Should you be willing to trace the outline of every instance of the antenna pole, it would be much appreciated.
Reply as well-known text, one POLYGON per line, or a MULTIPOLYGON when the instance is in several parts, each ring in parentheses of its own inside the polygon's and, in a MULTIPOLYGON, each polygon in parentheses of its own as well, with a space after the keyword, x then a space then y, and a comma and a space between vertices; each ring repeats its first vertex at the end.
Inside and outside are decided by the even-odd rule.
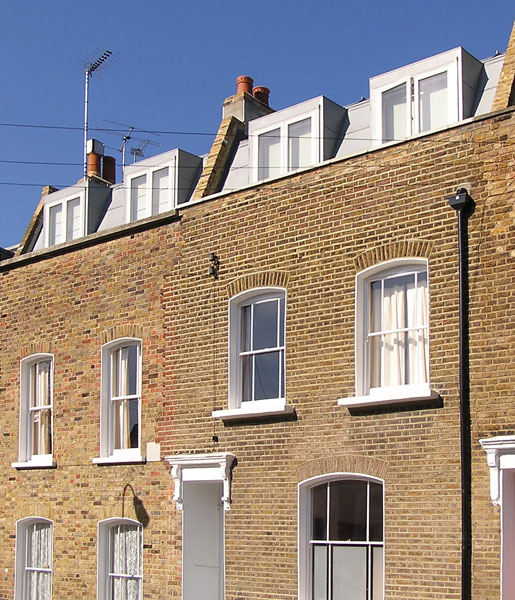
POLYGON ((84 122, 84 138, 83 161, 83 175, 85 179, 87 175, 87 148, 88 126, 88 114, 89 92, 89 80, 91 75, 102 66, 102 65, 112 54, 111 50, 106 50, 102 55, 88 66, 85 71, 85 99, 84 122))

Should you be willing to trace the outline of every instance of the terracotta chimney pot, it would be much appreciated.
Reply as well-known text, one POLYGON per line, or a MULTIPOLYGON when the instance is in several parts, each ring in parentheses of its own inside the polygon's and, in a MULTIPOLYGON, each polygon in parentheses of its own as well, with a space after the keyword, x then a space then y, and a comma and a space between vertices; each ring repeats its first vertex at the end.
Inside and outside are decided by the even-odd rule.
POLYGON ((116 159, 111 156, 104 156, 102 166, 102 178, 107 181, 113 184, 116 183, 116 159))
POLYGON ((242 76, 237 77, 237 94, 245 92, 252 94, 253 79, 251 77, 242 75, 242 76))
POLYGON ((100 168, 102 155, 91 152, 88 155, 88 161, 87 172, 88 176, 94 176, 101 177, 101 170, 100 168))
POLYGON ((266 87, 262 86, 257 86, 253 88, 253 94, 256 99, 260 101, 264 104, 268 106, 269 105, 269 101, 270 89, 266 87))

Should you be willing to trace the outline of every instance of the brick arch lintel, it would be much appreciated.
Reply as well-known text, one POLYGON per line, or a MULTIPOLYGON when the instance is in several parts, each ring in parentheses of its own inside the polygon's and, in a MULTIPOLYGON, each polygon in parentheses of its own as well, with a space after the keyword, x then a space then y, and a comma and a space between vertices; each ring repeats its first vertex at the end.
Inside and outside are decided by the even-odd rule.
POLYGON ((110 342, 120 338, 134 338, 143 339, 143 333, 142 328, 138 326, 133 324, 120 324, 122 325, 117 325, 107 330, 102 333, 102 344, 110 342))
POLYGON ((20 360, 29 356, 36 354, 53 354, 52 345, 51 341, 37 341, 28 344, 20 348, 20 360))
POLYGON ((240 276, 229 283, 226 288, 228 298, 230 298, 249 289, 265 287, 277 287, 286 288, 289 276, 288 272, 280 271, 261 271, 240 276))
POLYGON ((390 243, 376 246, 367 250, 355 257, 354 262, 356 272, 359 272, 367 268, 392 259, 414 257, 429 258, 433 247, 433 242, 428 240, 418 239, 401 239, 390 243))
POLYGON ((322 457, 312 460, 303 463, 297 467, 297 477, 299 482, 315 477, 333 473, 351 473, 362 474, 384 479, 387 471, 387 463, 383 460, 372 457, 352 455, 335 455, 337 456, 322 457))

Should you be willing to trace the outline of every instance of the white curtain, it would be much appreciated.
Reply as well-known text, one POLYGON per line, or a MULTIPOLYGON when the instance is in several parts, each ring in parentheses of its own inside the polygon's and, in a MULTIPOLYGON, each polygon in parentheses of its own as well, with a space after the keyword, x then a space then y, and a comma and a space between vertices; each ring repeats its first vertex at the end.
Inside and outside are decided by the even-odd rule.
POLYGON ((369 312, 370 334, 376 333, 378 335, 369 335, 370 381, 370 388, 424 383, 428 381, 427 362, 427 335, 428 313, 427 278, 426 273, 414 273, 407 275, 402 275, 372 282, 370 289, 370 305, 369 312))
POLYGON ((139 600, 140 596, 142 571, 141 566, 141 527, 134 525, 120 525, 113 528, 111 532, 112 538, 111 551, 112 600, 139 600))
POLYGON ((31 412, 32 422, 32 454, 35 455, 51 453, 51 361, 45 360, 34 364, 32 370, 32 380, 31 397, 30 401, 32 410, 31 412))
POLYGON ((28 531, 27 566, 28 587, 30 600, 50 600, 51 592, 51 526, 47 523, 36 523, 32 525, 28 531))

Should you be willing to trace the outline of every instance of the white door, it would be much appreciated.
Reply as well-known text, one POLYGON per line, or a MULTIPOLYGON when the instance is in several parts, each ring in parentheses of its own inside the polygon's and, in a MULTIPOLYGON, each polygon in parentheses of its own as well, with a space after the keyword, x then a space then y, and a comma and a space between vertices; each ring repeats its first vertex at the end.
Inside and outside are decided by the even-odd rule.
POLYGON ((223 506, 221 500, 223 491, 221 482, 184 482, 183 487, 183 600, 223 600, 224 591, 223 506))

